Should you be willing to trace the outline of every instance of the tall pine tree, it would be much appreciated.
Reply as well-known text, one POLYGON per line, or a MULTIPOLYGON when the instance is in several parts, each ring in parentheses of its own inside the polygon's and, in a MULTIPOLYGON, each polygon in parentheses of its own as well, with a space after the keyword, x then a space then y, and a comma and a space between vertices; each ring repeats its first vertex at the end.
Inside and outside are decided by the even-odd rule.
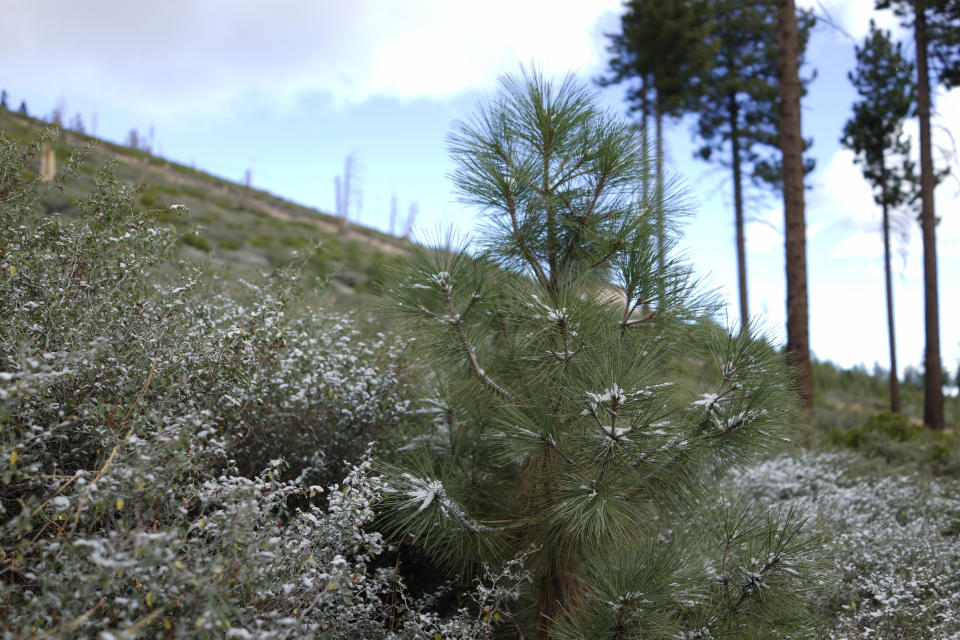
POLYGON ((871 19, 870 32, 862 46, 856 47, 857 69, 847 75, 861 98, 853 105, 853 115, 844 128, 842 143, 856 153, 865 177, 875 189, 875 201, 882 207, 882 222, 887 319, 890 357, 890 400, 892 413, 900 413, 901 407, 896 352, 890 241, 890 211, 916 199, 917 193, 914 167, 909 158, 910 143, 903 133, 903 122, 910 113, 915 99, 914 66, 904 55, 901 43, 892 43, 889 32, 878 29, 871 19))
MULTIPOLYGON (((711 0, 712 27, 710 35, 714 55, 699 98, 697 135, 704 142, 698 154, 705 160, 717 160, 732 171, 735 235, 741 327, 749 323, 748 285, 747 278, 744 197, 744 174, 748 176, 754 185, 781 187, 780 164, 777 158, 779 133, 776 11, 776 0, 711 0)), ((801 12, 799 23, 800 55, 802 59, 814 20, 811 12, 801 12)), ((805 167, 806 172, 813 169, 811 160, 805 167)))
POLYGON ((777 50, 779 93, 779 142, 782 155, 782 174, 784 213, 785 256, 787 301, 787 339, 786 352, 797 370, 797 387, 804 406, 808 411, 812 410, 812 367, 810 359, 806 254, 806 227, 805 223, 803 141, 800 105, 803 89, 799 73, 801 53, 797 11, 793 0, 777 0, 776 8, 777 26, 777 50))
POLYGON ((949 89, 960 82, 960 6, 957 0, 878 0, 877 8, 894 8, 907 27, 911 27, 914 35, 917 74, 916 113, 919 122, 921 205, 921 223, 923 251, 925 340, 924 375, 924 424, 939 431, 945 428, 942 367, 939 332, 939 300, 937 276, 936 223, 934 203, 936 174, 933 164, 931 136, 931 70, 934 74, 934 85, 941 83, 949 89))
MULTIPOLYGON (((663 118, 682 116, 695 108, 697 95, 701 89, 705 69, 712 57, 710 39, 712 9, 709 0, 629 0, 622 15, 620 33, 610 34, 610 75, 600 80, 601 85, 629 82, 627 97, 633 111, 639 111, 644 132, 648 131, 648 121, 652 117, 655 126, 656 190, 663 193, 664 159, 663 118)), ((664 264, 666 241, 662 219, 655 230, 660 243, 659 254, 660 265, 664 264)))
POLYGON ((483 209, 489 226, 480 251, 450 245, 416 253, 394 283, 392 306, 414 325, 421 354, 436 364, 435 391, 424 408, 432 418, 405 448, 408 460, 399 467, 385 467, 387 528, 416 542, 447 568, 468 576, 480 561, 498 562, 536 548, 526 559, 534 580, 504 637, 537 633, 541 638, 756 637, 789 632, 803 620, 804 567, 809 547, 795 513, 757 513, 751 505, 714 494, 719 469, 776 443, 790 419, 787 373, 780 356, 762 340, 724 330, 702 318, 713 310, 696 292, 689 268, 668 257, 661 266, 654 228, 658 219, 670 220, 674 198, 642 190, 653 164, 635 128, 603 111, 592 94, 570 78, 557 86, 534 73, 503 79, 498 97, 450 136, 455 184, 465 202, 483 209), (692 388, 681 372, 691 357, 705 366, 705 387, 692 388))

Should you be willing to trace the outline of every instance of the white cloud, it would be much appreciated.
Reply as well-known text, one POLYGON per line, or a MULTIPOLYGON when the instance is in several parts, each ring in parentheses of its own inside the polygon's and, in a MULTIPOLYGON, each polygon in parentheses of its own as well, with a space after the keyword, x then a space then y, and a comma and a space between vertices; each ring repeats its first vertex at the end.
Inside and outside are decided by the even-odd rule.
POLYGON ((782 229, 783 215, 782 209, 775 209, 771 208, 757 216, 746 225, 745 233, 746 233, 748 249, 751 253, 775 250, 782 250, 784 241, 782 229))
POLYGON ((41 88, 56 84, 56 93, 93 95, 142 114, 213 113, 250 99, 272 105, 289 105, 305 94, 326 94, 339 101, 358 102, 373 96, 410 97, 443 97, 475 89, 488 90, 499 73, 516 70, 519 63, 539 62, 547 72, 599 71, 604 59, 604 44, 595 25, 619 10, 619 0, 584 2, 572 0, 550 1, 493 0, 483 3, 424 0, 408 1, 366 0, 309 2, 304 0, 170 0, 149 3, 114 0, 24 2, 0 0, 0 9, 5 18, 0 29, 0 54, 7 70, 5 79, 18 94, 35 95, 41 88))
POLYGON ((874 20, 879 28, 890 30, 899 37, 904 33, 898 18, 889 10, 879 11, 875 10, 875 0, 798 0, 797 5, 803 8, 812 9, 825 27, 830 28, 835 25, 844 31, 837 34, 844 39, 848 35, 859 42, 868 34, 870 19, 874 20), (834 25, 826 24, 832 21, 834 25))
POLYGON ((873 258, 882 255, 883 249, 881 235, 879 232, 872 233, 866 232, 859 232, 843 237, 830 251, 829 256, 836 259, 857 258, 873 258))
MULTIPOLYGON (((861 167, 855 163, 853 151, 840 148, 816 173, 813 179, 814 188, 810 194, 808 219, 825 227, 831 240, 837 241, 829 254, 835 258, 868 257, 881 254, 880 232, 881 208, 873 201, 872 188, 863 176, 861 167)), ((937 100, 933 134, 935 164, 938 169, 950 166, 953 173, 936 189, 935 210, 941 221, 937 228, 937 239, 940 250, 960 246, 960 216, 953 214, 960 199, 960 181, 957 176, 960 171, 953 139, 950 132, 960 132, 960 89, 940 95, 937 100)), ((915 212, 901 211, 895 214, 901 218, 894 223, 896 228, 905 229, 909 238, 908 248, 912 256, 921 254, 919 226, 911 220, 915 212)), ((919 165, 918 124, 914 117, 905 122, 904 131, 911 141, 911 151, 915 161, 919 165)), ((901 239, 897 236, 894 244, 899 244, 901 239)))

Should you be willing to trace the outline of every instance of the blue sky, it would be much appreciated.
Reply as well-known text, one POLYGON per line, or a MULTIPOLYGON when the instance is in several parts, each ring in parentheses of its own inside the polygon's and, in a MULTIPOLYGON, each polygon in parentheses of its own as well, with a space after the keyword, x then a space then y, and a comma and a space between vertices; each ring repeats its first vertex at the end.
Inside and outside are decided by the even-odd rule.
MULTIPOLYGON (((420 205, 415 227, 427 233, 442 225, 474 230, 478 215, 457 203, 446 176, 451 168, 443 141, 453 121, 466 117, 495 89, 497 76, 534 61, 550 73, 577 72, 586 82, 603 71, 605 32, 617 29, 620 0, 490 0, 484 4, 437 0, 375 0, 333 1, 173 0, 152 4, 122 0, 67 1, 0 0, 4 21, 0 28, 0 82, 14 106, 25 99, 32 115, 48 115, 59 101, 69 118, 79 112, 90 130, 95 115, 97 135, 120 142, 130 128, 155 129, 154 150, 169 158, 239 181, 250 168, 255 186, 328 211, 334 208, 334 180, 347 154, 355 153, 362 200, 358 221, 387 231, 392 194, 398 198, 401 221, 413 200, 420 205)), ((901 34, 892 15, 872 11, 872 0, 804 0, 798 3, 826 13, 841 29, 819 26, 807 55, 818 75, 803 103, 804 135, 813 138, 817 169, 808 179, 807 205, 811 343, 816 356, 845 365, 887 363, 879 213, 850 153, 840 148, 839 136, 855 96, 845 77, 854 64, 853 43, 866 33, 870 17, 901 34)), ((688 220, 682 247, 708 282, 732 302, 736 295, 730 179, 725 170, 695 160, 689 121, 667 127, 667 160, 696 203, 696 215, 688 220)), ((776 336, 783 336, 785 309, 781 203, 775 196, 752 191, 748 203, 748 273, 751 309, 776 336)), ((954 294, 960 275, 960 181, 951 177, 937 194, 942 355, 951 372, 960 365, 960 298, 954 294)), ((901 366, 920 364, 924 345, 919 226, 908 223, 910 234, 897 261, 895 289, 898 353, 901 366)), ((960 135, 960 91, 938 95, 935 143, 950 148, 950 129, 960 135)), ((602 90, 601 99, 617 112, 625 111, 620 87, 602 90)), ((951 162, 956 160, 940 152, 939 167, 951 162)), ((730 321, 738 321, 736 307, 730 306, 730 321)))

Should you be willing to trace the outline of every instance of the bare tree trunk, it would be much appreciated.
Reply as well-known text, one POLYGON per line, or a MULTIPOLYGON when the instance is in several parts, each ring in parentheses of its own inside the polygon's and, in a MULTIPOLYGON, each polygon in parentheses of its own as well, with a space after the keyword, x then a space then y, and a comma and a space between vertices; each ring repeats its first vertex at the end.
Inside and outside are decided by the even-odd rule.
POLYGON ((654 111, 656 131, 656 191, 658 250, 658 264, 662 272, 665 262, 665 241, 663 199, 663 186, 664 182, 663 167, 663 139, 662 124, 663 116, 659 93, 654 100, 654 111))
POLYGON ((808 328, 808 309, 803 171, 802 151, 803 145, 800 108, 801 86, 799 80, 799 49, 796 12, 794 0, 777 0, 777 27, 780 106, 780 144, 783 157, 783 176, 787 299, 787 355, 798 369, 797 386, 803 407, 809 412, 812 408, 812 372, 810 358, 808 328))
POLYGON ((348 154, 345 159, 344 168, 342 199, 340 203, 342 208, 339 212, 339 234, 344 236, 347 232, 349 227, 349 210, 350 204, 353 194, 353 186, 352 182, 353 176, 353 154, 348 154))
POLYGON ((335 214, 339 221, 343 215, 343 194, 341 180, 340 176, 334 176, 335 198, 335 214))
POLYGON ((391 236, 396 236, 396 228, 398 212, 397 202, 397 198, 395 192, 391 197, 390 213, 389 226, 389 232, 391 236))
POLYGON ((922 202, 921 219, 923 247, 925 338, 924 391, 924 423, 930 428, 941 430, 945 428, 942 386, 942 370, 939 340, 939 316, 935 228, 936 224, 934 209, 934 183, 931 144, 930 117, 930 90, 927 63, 927 48, 925 15, 922 2, 915 2, 915 18, 914 22, 918 78, 917 111, 920 133, 921 185, 921 198, 922 202))
POLYGON ((731 144, 735 216, 736 247, 739 291, 739 302, 741 333, 748 328, 750 318, 748 304, 747 274, 746 259, 741 167, 740 156, 740 141, 738 127, 738 107, 735 93, 730 93, 729 110, 731 133, 731 144))
POLYGON ((886 296, 887 318, 890 356, 890 391, 891 413, 901 413, 901 405, 896 353, 892 278, 891 267, 890 236, 889 214, 887 200, 887 178, 885 164, 881 164, 881 193, 883 198, 882 215, 886 296))

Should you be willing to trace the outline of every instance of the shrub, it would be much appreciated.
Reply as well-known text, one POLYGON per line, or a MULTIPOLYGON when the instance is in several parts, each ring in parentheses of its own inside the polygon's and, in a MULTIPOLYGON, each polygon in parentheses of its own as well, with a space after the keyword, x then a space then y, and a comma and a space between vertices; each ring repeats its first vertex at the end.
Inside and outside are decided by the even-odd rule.
POLYGON ((868 432, 879 433, 889 438, 904 442, 913 439, 917 436, 919 429, 916 425, 912 424, 909 418, 903 414, 885 413, 880 413, 872 416, 865 422, 862 428, 863 432, 868 432))
POLYGON ((960 547, 957 536, 960 531, 960 487, 955 479, 931 479, 882 467, 880 473, 854 451, 822 453, 805 452, 797 456, 781 456, 731 473, 725 481, 764 504, 797 509, 822 523, 825 558, 839 580, 823 584, 815 594, 828 622, 819 637, 835 640, 904 638, 938 640, 960 637, 960 547))
MULTIPOLYGON (((401 373, 404 344, 384 335, 364 341, 348 317, 309 310, 293 318, 286 311, 295 273, 287 270, 265 285, 246 283, 252 294, 246 300, 201 296, 201 274, 189 268, 168 284, 160 273, 178 238, 172 229, 154 224, 157 213, 137 210, 137 193, 104 170, 76 220, 43 215, 39 202, 44 187, 30 170, 36 150, 10 143, 0 134, 0 333, 0 625, 4 637, 189 637, 268 638, 316 636, 328 638, 429 637, 438 632, 488 638, 490 622, 464 611, 445 619, 418 609, 389 570, 373 570, 368 562, 385 548, 379 535, 367 529, 383 483, 369 472, 370 460, 344 467, 342 457, 358 457, 378 430, 399 427, 411 414, 401 373), (322 484, 344 473, 347 479, 325 491, 322 484)), ((498 613, 524 575, 513 565, 504 573, 494 571, 475 595, 479 607, 498 613)))
POLYGON ((211 249, 211 245, 208 239, 197 232, 192 232, 182 236, 181 241, 185 244, 204 252, 209 252, 211 249))

